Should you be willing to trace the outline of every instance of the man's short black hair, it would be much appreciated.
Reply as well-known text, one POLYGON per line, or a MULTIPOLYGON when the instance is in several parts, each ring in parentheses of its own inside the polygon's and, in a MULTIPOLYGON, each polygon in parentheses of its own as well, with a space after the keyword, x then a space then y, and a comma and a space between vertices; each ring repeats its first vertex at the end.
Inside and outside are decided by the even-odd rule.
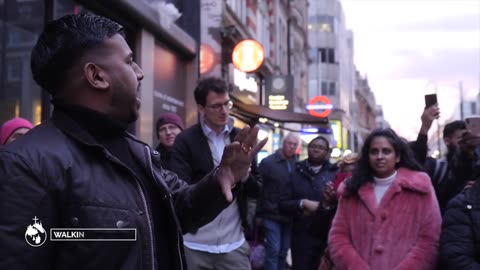
POLYGON ((227 93, 228 93, 228 85, 223 79, 211 77, 212 78, 208 78, 200 80, 197 86, 194 91, 194 95, 196 103, 200 105, 205 106, 208 93, 212 91, 218 94, 227 93))
POLYGON ((458 130, 462 130, 466 129, 466 125, 464 121, 458 120, 447 124, 444 128, 443 133, 443 137, 446 138, 450 137, 458 130))
POLYGON ((125 37, 123 27, 119 24, 107 18, 89 14, 82 14, 80 15, 67 15, 57 20, 48 23, 45 27, 32 51, 31 58, 31 69, 34 80, 44 89, 54 96, 55 96, 62 86, 64 82, 66 74, 85 53, 103 43, 105 39, 113 36, 119 34, 125 37))

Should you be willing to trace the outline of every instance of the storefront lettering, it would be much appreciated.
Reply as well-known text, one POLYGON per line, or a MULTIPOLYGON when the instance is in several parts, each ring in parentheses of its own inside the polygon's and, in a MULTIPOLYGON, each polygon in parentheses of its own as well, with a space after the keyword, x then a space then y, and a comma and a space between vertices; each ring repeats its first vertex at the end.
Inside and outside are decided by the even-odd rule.
POLYGON ((253 77, 247 77, 247 74, 237 69, 234 69, 233 73, 234 77, 234 84, 239 87, 240 92, 245 90, 253 93, 257 93, 258 91, 258 85, 256 81, 253 77))
POLYGON ((166 94, 165 94, 158 90, 154 90, 154 96, 161 99, 162 100, 170 103, 177 106, 184 107, 184 102, 166 94))
POLYGON ((273 110, 286 110, 288 106, 289 102, 284 95, 269 95, 269 101, 268 99, 269 108, 273 110))

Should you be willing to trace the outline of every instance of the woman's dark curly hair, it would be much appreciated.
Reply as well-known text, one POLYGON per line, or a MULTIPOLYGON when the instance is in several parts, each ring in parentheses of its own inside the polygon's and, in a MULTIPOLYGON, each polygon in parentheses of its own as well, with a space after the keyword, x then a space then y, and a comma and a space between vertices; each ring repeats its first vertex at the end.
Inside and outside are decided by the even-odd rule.
POLYGON ((359 189, 362 186, 368 182, 372 182, 374 173, 369 162, 369 152, 373 139, 377 137, 383 137, 387 139, 395 150, 395 154, 400 157, 400 161, 396 164, 396 168, 403 167, 417 171, 423 171, 422 167, 415 159, 412 151, 405 141, 400 138, 392 129, 388 128, 386 129, 377 129, 371 132, 367 138, 362 148, 360 157, 354 170, 351 179, 346 183, 348 193, 355 194, 359 189))

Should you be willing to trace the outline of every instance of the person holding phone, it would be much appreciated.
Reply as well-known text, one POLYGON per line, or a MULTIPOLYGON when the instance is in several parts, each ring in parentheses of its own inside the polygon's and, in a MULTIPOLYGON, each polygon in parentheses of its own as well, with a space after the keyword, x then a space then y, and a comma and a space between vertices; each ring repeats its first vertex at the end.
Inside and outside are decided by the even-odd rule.
POLYGON ((421 117, 422 124, 416 141, 410 142, 408 146, 413 150, 415 158, 425 169, 425 170, 430 177, 440 206, 441 212, 443 213, 449 200, 462 190, 471 174, 471 159, 468 154, 468 150, 464 148, 459 148, 459 142, 466 131, 466 122, 458 120, 448 123, 443 130, 443 138, 444 142, 447 147, 447 153, 445 157, 437 159, 428 156, 428 133, 434 120, 439 118, 440 114, 436 93, 429 95, 425 95, 425 108, 421 117))
POLYGON ((368 136, 362 148, 360 158, 351 178, 341 186, 339 191, 341 196, 329 235, 328 246, 335 269, 354 270, 410 269, 425 270, 433 270, 436 266, 438 244, 441 224, 441 216, 435 194, 429 178, 422 170, 421 166, 416 162, 411 151, 406 143, 391 129, 376 129, 368 136))
POLYGON ((428 133, 432 125, 434 120, 439 119, 440 115, 440 109, 437 100, 436 94, 432 94, 430 95, 425 95, 425 108, 421 116, 421 125, 419 133, 416 140, 410 143, 410 146, 414 153, 416 159, 421 165, 425 165, 427 159, 428 149, 428 133))

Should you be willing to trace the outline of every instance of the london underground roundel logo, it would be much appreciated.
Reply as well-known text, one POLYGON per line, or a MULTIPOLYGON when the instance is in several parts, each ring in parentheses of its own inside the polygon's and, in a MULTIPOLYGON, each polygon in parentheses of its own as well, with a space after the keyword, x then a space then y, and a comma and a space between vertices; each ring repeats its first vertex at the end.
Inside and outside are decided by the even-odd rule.
POLYGON ((327 117, 331 112, 331 110, 333 106, 330 101, 326 96, 316 96, 310 100, 309 103, 306 108, 308 110, 309 114, 316 117, 323 118, 327 117))

